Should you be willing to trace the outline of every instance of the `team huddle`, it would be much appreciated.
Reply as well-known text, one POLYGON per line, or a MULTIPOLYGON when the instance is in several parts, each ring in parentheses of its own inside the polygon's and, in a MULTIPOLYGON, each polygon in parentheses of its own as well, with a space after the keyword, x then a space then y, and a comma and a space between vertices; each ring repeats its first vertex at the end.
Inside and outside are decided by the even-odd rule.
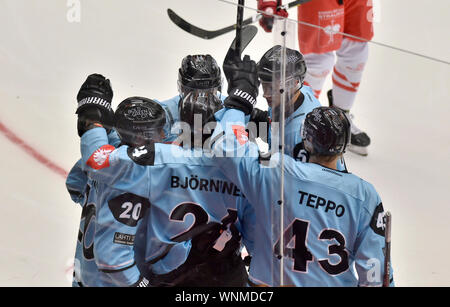
MULTIPOLYGON (((221 70, 211 55, 188 55, 182 60, 178 81, 179 94, 165 102, 141 97, 130 97, 121 102, 114 112, 111 106, 113 92, 110 81, 100 74, 89 75, 78 93, 77 125, 82 157, 71 170, 66 183, 72 199, 83 207, 76 250, 73 286, 195 286, 199 287, 296 286, 382 286, 385 241, 384 234, 384 209, 379 195, 371 184, 348 172, 343 157, 351 137, 351 122, 347 114, 337 107, 322 107, 309 86, 303 84, 307 68, 301 52, 277 45, 269 49, 256 64, 248 55, 243 58, 230 48, 221 70), (283 151, 279 150, 279 133, 274 127, 282 111, 285 117, 283 151), (267 111, 254 108, 261 86, 268 105, 267 111), (257 137, 268 144, 268 153, 262 153, 256 142, 257 137), (222 69, 228 82, 227 96, 222 94, 222 69), (282 181, 283 186, 282 197, 279 186, 282 181)), ((390 268, 390 285, 394 284, 390 268)))

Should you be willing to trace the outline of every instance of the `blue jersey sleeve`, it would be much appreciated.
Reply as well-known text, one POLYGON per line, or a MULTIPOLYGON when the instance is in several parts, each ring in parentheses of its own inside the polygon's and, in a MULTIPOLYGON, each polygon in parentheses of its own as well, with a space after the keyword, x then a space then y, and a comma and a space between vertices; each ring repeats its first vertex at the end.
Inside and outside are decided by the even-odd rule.
MULTIPOLYGON (((80 158, 75 164, 70 171, 66 180, 66 187, 73 201, 82 205, 85 200, 85 194, 87 186, 88 178, 86 173, 83 169, 82 165, 82 161, 80 158)), ((118 146, 120 143, 120 139, 116 131, 113 129, 108 135, 108 143, 114 146, 118 146)))
MULTIPOLYGON (((81 148, 83 165, 88 172, 90 177, 101 182, 105 182, 114 187, 143 197, 148 197, 150 190, 150 169, 143 165, 138 165, 128 157, 129 146, 121 146, 117 149, 109 144, 103 128, 94 128, 84 133, 81 139, 81 148)), ((135 152, 132 154, 138 154, 135 152)))
POLYGON ((108 135, 108 143, 116 147, 118 147, 120 145, 121 141, 119 136, 116 130, 114 129, 112 129, 110 133, 108 135))
POLYGON ((237 227, 242 236, 242 241, 248 252, 251 256, 254 252, 254 247, 255 225, 256 221, 255 208, 250 203, 247 199, 239 199, 237 204, 238 220, 237 227))
POLYGON ((78 160, 72 168, 68 175, 66 179, 66 188, 69 193, 72 200, 76 203, 83 205, 85 201, 85 195, 87 183, 88 179, 86 173, 82 169, 82 161, 78 160))
MULTIPOLYGON (((370 184, 366 183, 367 187, 366 192, 366 205, 361 212, 360 221, 357 238, 355 245, 355 264, 359 279, 359 286, 382 286, 384 271, 385 226, 384 219, 385 214, 381 200, 378 194, 370 184)), ((390 286, 394 286, 392 264, 390 267, 390 286)))
POLYGON ((261 173, 265 169, 258 167, 259 161, 259 150, 256 144, 248 142, 248 135, 245 129, 245 117, 243 112, 231 109, 227 109, 223 114, 220 121, 217 125, 211 140, 214 140, 213 147, 217 164, 228 178, 242 188, 244 193, 251 203, 253 203, 252 199, 258 199, 258 189, 254 189, 254 178, 261 178, 261 173))

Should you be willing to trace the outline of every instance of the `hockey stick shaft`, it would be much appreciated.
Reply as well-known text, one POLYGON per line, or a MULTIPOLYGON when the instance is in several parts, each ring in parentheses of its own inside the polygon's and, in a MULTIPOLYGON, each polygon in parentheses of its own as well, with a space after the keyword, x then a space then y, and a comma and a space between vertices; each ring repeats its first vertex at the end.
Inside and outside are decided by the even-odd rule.
POLYGON ((389 287, 390 283, 390 277, 391 255, 391 236, 392 220, 392 216, 391 214, 388 210, 385 215, 385 253, 384 270, 383 283, 383 287, 389 287))
POLYGON ((245 5, 244 0, 239 0, 239 4, 237 9, 237 13, 236 32, 236 49, 240 57, 241 53, 241 40, 242 34, 241 36, 242 30, 243 17, 244 3, 245 5))

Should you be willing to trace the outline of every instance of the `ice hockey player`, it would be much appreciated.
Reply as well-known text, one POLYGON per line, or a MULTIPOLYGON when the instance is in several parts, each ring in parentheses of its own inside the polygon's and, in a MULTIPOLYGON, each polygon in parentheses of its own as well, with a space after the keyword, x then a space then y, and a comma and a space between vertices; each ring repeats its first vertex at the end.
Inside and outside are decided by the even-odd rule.
MULTIPOLYGON (((285 115, 285 153, 297 159, 307 161, 306 152, 303 147, 301 135, 298 132, 306 114, 315 108, 320 106, 320 102, 317 100, 309 87, 302 84, 307 70, 305 62, 301 53, 292 49, 286 48, 286 60, 285 64, 286 78, 286 82, 282 88, 286 96, 285 115)), ((281 58, 282 46, 276 45, 265 52, 257 64, 258 75, 263 91, 263 96, 266 100, 269 106, 267 116, 273 121, 278 122, 280 118, 281 90, 281 58)), ((256 113, 254 108, 252 114, 256 113)), ((271 141, 272 137, 270 137, 269 142, 271 141)))
MULTIPOLYGON (((164 244, 151 242, 147 242, 146 233, 147 216, 150 205, 149 200, 89 178, 87 184, 76 253, 76 263, 74 281, 74 286, 149 286, 149 281, 143 276, 145 259, 144 252, 159 251, 164 244)), ((77 109, 78 119, 78 132, 80 136, 98 121, 102 122, 106 115, 110 123, 114 123, 121 143, 138 147, 153 141, 160 141, 164 138, 165 113, 161 106, 156 102, 143 97, 130 97, 121 102, 116 111, 114 120, 109 117, 109 110, 111 109, 112 91, 109 80, 98 74, 94 74, 89 76, 81 88, 77 97, 79 104, 77 109)), ((110 149, 103 152, 92 158, 98 161, 102 160, 106 152, 110 149)))
MULTIPOLYGON (((220 97, 221 77, 220 67, 210 55, 195 55, 185 57, 179 70, 179 78, 178 82, 180 94, 170 100, 161 103, 165 111, 166 122, 164 126, 165 142, 172 142, 179 136, 171 132, 171 128, 180 121, 180 112, 182 121, 187 119, 189 109, 187 105, 192 98, 198 95, 208 95, 220 97)), ((106 113, 102 106, 108 106, 107 101, 111 102, 113 95, 109 80, 98 74, 92 74, 85 83, 86 89, 80 92, 77 98, 83 108, 79 108, 76 112, 85 111, 80 115, 87 117, 92 116, 97 117, 96 112, 101 111, 102 120, 105 124, 108 134, 108 143, 116 147, 120 146, 121 141, 114 125, 114 114, 109 107, 106 113), (91 106, 96 102, 100 102, 98 109, 91 106)), ((80 204, 83 209, 80 225, 80 234, 84 233, 89 225, 85 225, 87 212, 86 198, 91 190, 91 183, 88 178, 80 159, 71 170, 66 180, 66 187, 73 201, 80 204)), ((98 269, 92 258, 87 260, 83 257, 81 235, 77 243, 75 260, 73 285, 108 285, 104 283, 95 283, 98 279, 97 273, 98 269)), ((183 263, 186 255, 185 248, 179 246, 171 250, 170 255, 165 258, 177 258, 176 254, 181 253, 185 254, 183 259, 177 260, 183 263)), ((128 119, 120 115, 120 109, 118 115, 122 123, 128 119)), ((159 271, 165 272, 169 271, 170 265, 159 271)), ((136 144, 128 142, 129 147, 136 144)), ((128 115, 129 120, 134 119, 128 115)), ((79 123, 83 121, 81 116, 79 123)), ((155 267, 161 263, 156 263, 155 267)))
MULTIPOLYGON (((210 159, 205 159, 204 163, 198 163, 190 165, 181 165, 176 162, 181 158, 172 153, 184 152, 179 145, 157 143, 139 147, 121 146, 114 150, 109 146, 105 129, 101 128, 101 120, 88 127, 81 139, 82 158, 91 178, 149 200, 151 204, 147 225, 151 233, 148 237, 155 237, 158 241, 170 244, 174 246, 162 260, 178 268, 169 271, 163 266, 151 265, 150 285, 159 286, 245 286, 247 282, 247 272, 240 254, 242 233, 245 241, 245 232, 251 232, 253 227, 250 208, 243 193, 231 182, 227 181, 210 159), (161 156, 162 160, 154 160, 154 146, 162 147, 167 153, 161 156), (179 247, 186 251, 184 258, 172 250, 179 247), (246 216, 247 223, 237 212, 246 216), (95 159, 100 155, 103 159, 95 159)), ((202 125, 214 120, 214 114, 221 101, 214 95, 206 95, 200 92, 197 100, 187 95, 180 104, 181 119, 189 119, 189 116, 203 115, 202 125)), ((187 152, 203 151, 203 147, 197 148, 195 142, 187 152)), ((253 248, 247 244, 247 248, 250 252, 253 248)))
POLYGON ((178 71, 178 78, 177 82, 178 90, 178 94, 172 98, 160 102, 166 111, 168 124, 166 127, 166 142, 174 142, 180 136, 182 128, 179 123, 184 122, 184 119, 189 118, 190 114, 182 113, 190 111, 182 104, 187 104, 198 99, 199 104, 201 100, 210 101, 222 101, 226 97, 221 94, 222 80, 221 70, 216 61, 210 54, 197 54, 195 55, 188 55, 182 59, 181 65, 178 71))
MULTIPOLYGON (((284 153, 300 161, 307 162, 309 158, 308 152, 305 150, 303 140, 299 132, 301 129, 302 123, 307 113, 320 106, 320 103, 312 92, 311 88, 303 84, 303 82, 307 69, 305 62, 301 53, 290 48, 286 48, 286 63, 285 61, 286 81, 282 91, 286 94, 285 119, 285 148, 284 153)), ((280 116, 279 112, 281 101, 280 86, 281 72, 281 61, 282 46, 278 45, 268 49, 257 64, 258 75, 263 91, 263 97, 267 100, 269 108, 266 112, 254 108, 251 114, 251 120, 265 122, 280 122, 280 116)), ((346 170, 345 162, 343 158, 338 161, 338 170, 346 170)), ((268 136, 268 141, 271 147, 272 137, 269 129, 268 136)), ((278 150, 276 144, 274 150, 278 150)))
MULTIPOLYGON (((213 116, 216 111, 222 108, 222 100, 226 97, 220 94, 222 83, 221 71, 214 58, 209 55, 187 55, 182 61, 178 76, 178 83, 179 95, 167 101, 160 102, 166 112, 166 116, 167 122, 164 128, 166 135, 165 142, 172 142, 183 145, 190 145, 197 141, 196 147, 202 149, 202 145, 207 138, 207 134, 204 133, 203 128, 208 122, 212 123, 215 122, 213 116), (202 116, 203 122, 194 122, 195 114, 202 116), (185 124, 187 133, 181 133, 183 129, 177 130, 176 127, 183 127, 180 123, 185 124), (200 137, 194 137, 195 134, 200 137), (174 126, 176 128, 171 131, 174 126)), ((67 179, 67 187, 74 201, 79 199, 86 189, 87 176, 79 168, 81 162, 79 161, 71 171, 67 179)), ((118 146, 116 135, 113 129, 109 135, 109 143, 118 146)), ((245 203, 245 199, 242 197, 236 201, 245 203)), ((173 257, 176 251, 172 250, 169 256, 173 257)), ((160 273, 169 271, 166 269, 156 271, 160 273)))
MULTIPOLYGON (((229 95, 225 101, 226 111, 218 124, 213 136, 216 140, 212 147, 223 157, 215 159, 217 164, 231 181, 236 182, 252 204, 259 204, 256 213, 254 252, 249 274, 250 279, 254 284, 276 286, 283 285, 306 286, 381 286, 383 278, 384 217, 384 209, 379 195, 371 184, 352 174, 338 171, 335 166, 339 158, 345 151, 350 139, 351 129, 350 121, 344 112, 336 108, 320 107, 307 114, 301 133, 310 156, 309 164, 297 161, 288 156, 284 155, 284 167, 285 177, 290 179, 284 181, 284 212, 280 212, 280 195, 272 191, 281 184, 279 168, 262 167, 257 156, 258 148, 246 140, 245 136, 235 132, 244 130, 244 115, 251 113, 253 106, 253 98, 245 99, 238 95, 229 95), (284 216, 283 246, 280 246, 280 236, 273 236, 271 229, 280 229, 280 220, 272 217, 284 216), (268 270, 268 268, 280 268, 280 259, 284 259, 284 279, 280 280, 280 270, 268 270), (228 155, 230 147, 233 155, 228 155)), ((243 60, 234 57, 228 64, 224 75, 233 75, 235 80, 232 84, 236 92, 245 92, 254 98, 258 92, 256 77, 256 64, 246 56, 243 60)), ((270 165, 278 165, 281 160, 281 153, 276 153, 270 160, 270 165)), ((161 154, 156 147, 155 160, 161 154)), ((391 274, 391 286, 393 282, 391 274)))

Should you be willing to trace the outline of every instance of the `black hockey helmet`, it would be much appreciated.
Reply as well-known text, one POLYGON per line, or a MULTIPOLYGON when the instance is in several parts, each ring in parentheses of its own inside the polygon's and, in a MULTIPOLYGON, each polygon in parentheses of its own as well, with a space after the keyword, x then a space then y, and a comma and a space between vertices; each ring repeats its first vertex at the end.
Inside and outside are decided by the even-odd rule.
POLYGON ((200 127, 200 125, 194 125, 195 116, 201 115, 201 127, 203 127, 206 123, 215 121, 214 114, 218 111, 223 107, 222 101, 215 95, 211 93, 193 92, 189 92, 180 100, 179 105, 179 109, 180 121, 188 123, 192 127, 200 127))
POLYGON ((166 122, 165 112, 161 105, 155 101, 144 97, 129 97, 121 102, 118 106, 115 112, 115 126, 122 143, 131 146, 139 146, 151 142, 161 141, 161 132, 163 129, 166 122))
MULTIPOLYGON (((269 82, 273 81, 274 77, 278 79, 281 78, 281 71, 282 53, 283 49, 281 45, 276 45, 268 50, 261 58, 259 62, 257 63, 258 75, 261 81, 269 82)), ((303 55, 299 51, 288 48, 284 48, 286 49, 286 79, 293 78, 297 78, 302 84, 305 77, 306 71, 307 70, 305 61, 303 55)))
POLYGON ((178 87, 181 98, 179 104, 180 121, 188 123, 192 127, 194 127, 194 114, 202 115, 202 126, 208 122, 214 121, 214 113, 222 108, 222 103, 220 99, 220 92, 222 81, 220 68, 215 60, 212 56, 208 55, 188 55, 182 61, 181 67, 179 70, 178 87))
POLYGON ((315 154, 327 156, 337 155, 345 152, 346 146, 350 142, 351 130, 350 121, 345 112, 337 108, 331 107, 317 107, 307 114, 301 128, 301 135, 306 148, 310 154, 314 155, 315 154))
POLYGON ((187 93, 198 90, 205 92, 210 92, 216 95, 221 89, 222 81, 220 68, 214 58, 210 54, 204 55, 189 55, 183 58, 178 75, 178 89, 182 99, 187 93))

